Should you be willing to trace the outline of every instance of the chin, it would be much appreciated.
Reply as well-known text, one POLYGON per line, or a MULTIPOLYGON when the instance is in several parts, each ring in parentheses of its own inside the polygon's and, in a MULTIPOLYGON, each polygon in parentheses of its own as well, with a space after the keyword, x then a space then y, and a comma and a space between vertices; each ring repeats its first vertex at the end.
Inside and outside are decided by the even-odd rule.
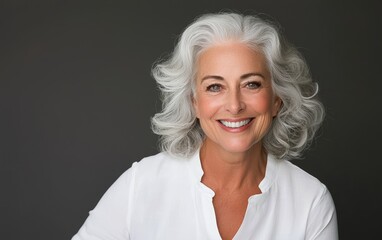
POLYGON ((225 150, 226 151, 232 153, 244 153, 250 151, 256 144, 252 142, 253 143, 236 143, 224 146, 225 150))

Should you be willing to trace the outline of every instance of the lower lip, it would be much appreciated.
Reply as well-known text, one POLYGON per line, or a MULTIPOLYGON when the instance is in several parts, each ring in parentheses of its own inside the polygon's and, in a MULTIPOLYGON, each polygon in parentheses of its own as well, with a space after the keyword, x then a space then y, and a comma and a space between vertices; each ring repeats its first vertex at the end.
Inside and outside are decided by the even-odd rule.
POLYGON ((216 121, 219 123, 220 127, 224 129, 226 131, 234 133, 237 133, 245 131, 246 129, 250 127, 250 126, 253 122, 254 119, 250 119, 252 120, 247 124, 243 126, 236 128, 231 128, 224 125, 219 121, 216 121))

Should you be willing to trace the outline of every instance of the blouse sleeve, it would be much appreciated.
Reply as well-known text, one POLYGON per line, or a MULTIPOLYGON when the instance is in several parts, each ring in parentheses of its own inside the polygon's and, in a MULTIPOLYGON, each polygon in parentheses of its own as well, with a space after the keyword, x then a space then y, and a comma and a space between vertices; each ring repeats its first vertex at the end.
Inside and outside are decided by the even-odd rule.
POLYGON ((335 206, 332 198, 330 193, 325 186, 324 186, 322 195, 317 202, 312 208, 309 216, 307 228, 307 236, 306 234, 308 240, 338 240, 338 236, 337 221, 335 206))
POLYGON ((88 217, 83 225, 75 236, 73 236, 72 240, 130 240, 129 231, 130 217, 132 206, 132 197, 134 189, 134 179, 136 164, 135 162, 131 168, 121 175, 113 185, 108 189, 94 209, 90 211, 88 217))

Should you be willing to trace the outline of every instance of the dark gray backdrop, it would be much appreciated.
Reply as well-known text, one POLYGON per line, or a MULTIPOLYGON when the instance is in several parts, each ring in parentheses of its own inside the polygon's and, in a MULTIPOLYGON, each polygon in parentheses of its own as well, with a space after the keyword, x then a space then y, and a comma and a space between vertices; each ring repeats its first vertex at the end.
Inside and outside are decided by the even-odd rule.
POLYGON ((170 51, 178 34, 196 15, 227 9, 250 13, 255 12, 269 15, 280 23, 289 40, 301 50, 309 63, 314 79, 320 83, 320 95, 327 109, 327 117, 319 136, 303 160, 294 162, 324 182, 331 191, 337 207, 341 239, 371 239, 380 229, 382 182, 380 148, 380 108, 381 34, 382 23, 377 2, 365 1, 358 3, 343 1, 246 1, 150 1, 15 1, 0 1, 0 108, 1 112, 0 173, 1 239, 69 239, 76 232, 107 188, 135 161, 157 152, 156 137, 150 132, 150 118, 160 107, 156 85, 150 75, 150 69, 154 61, 170 51))

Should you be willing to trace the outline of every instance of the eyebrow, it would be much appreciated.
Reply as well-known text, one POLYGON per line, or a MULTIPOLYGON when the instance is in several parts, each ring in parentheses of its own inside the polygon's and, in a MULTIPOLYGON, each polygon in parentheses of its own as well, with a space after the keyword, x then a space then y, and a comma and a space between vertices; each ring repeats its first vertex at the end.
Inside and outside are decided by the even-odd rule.
POLYGON ((224 80, 224 78, 220 76, 216 75, 208 75, 204 77, 201 79, 202 82, 207 79, 213 79, 220 80, 224 80))
MULTIPOLYGON (((240 77, 241 80, 243 80, 252 76, 258 76, 264 79, 266 78, 260 73, 248 73, 246 74, 245 74, 241 76, 240 77)), ((204 77, 201 80, 202 82, 207 79, 224 80, 224 78, 220 76, 216 75, 208 75, 204 77)))
POLYGON ((242 79, 242 80, 252 76, 258 76, 264 79, 266 78, 260 73, 248 73, 243 75, 239 78, 241 79, 242 79))

